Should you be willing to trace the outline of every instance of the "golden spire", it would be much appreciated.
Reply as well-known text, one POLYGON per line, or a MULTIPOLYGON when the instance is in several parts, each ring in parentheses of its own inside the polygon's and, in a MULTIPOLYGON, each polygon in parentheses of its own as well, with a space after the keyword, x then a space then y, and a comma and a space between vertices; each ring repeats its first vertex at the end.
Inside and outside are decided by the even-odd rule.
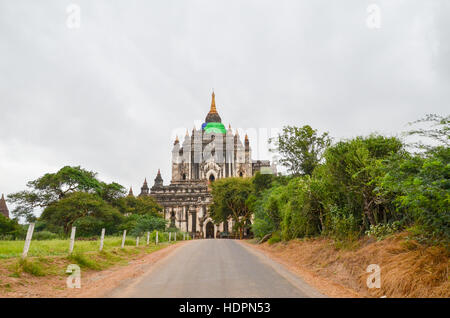
POLYGON ((208 113, 217 113, 215 102, 215 94, 213 90, 212 97, 210 112, 208 113))

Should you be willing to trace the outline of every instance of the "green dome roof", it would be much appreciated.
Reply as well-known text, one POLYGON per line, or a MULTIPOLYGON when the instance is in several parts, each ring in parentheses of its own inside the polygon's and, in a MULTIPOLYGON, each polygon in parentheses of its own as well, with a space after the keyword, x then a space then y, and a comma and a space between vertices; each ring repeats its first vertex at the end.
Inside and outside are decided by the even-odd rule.
POLYGON ((222 123, 218 122, 208 122, 204 128, 205 133, 217 133, 226 134, 226 132, 227 132, 225 127, 222 123))

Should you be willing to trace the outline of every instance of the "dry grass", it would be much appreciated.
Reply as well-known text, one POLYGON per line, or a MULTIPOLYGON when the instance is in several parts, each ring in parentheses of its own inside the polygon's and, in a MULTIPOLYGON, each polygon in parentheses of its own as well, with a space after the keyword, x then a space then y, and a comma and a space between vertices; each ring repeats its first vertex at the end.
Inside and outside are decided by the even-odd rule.
POLYGON ((361 297, 450 297, 449 268, 449 252, 443 248, 424 246, 412 241, 405 241, 406 234, 403 233, 378 242, 365 239, 342 246, 337 247, 336 243, 328 239, 298 240, 270 245, 266 243, 259 246, 259 248, 295 267, 305 268, 316 274, 357 292, 361 297), (381 289, 368 289, 366 283, 367 278, 370 273, 365 272, 369 264, 378 264, 381 269, 381 289))

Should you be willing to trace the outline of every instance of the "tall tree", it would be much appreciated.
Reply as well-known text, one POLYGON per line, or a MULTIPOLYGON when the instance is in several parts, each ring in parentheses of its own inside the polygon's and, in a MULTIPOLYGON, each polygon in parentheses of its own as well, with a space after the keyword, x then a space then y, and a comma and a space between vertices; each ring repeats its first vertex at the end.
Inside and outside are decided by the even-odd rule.
POLYGON ((212 192, 213 201, 210 209, 213 220, 218 223, 232 218, 239 232, 240 239, 243 238, 244 229, 251 216, 251 211, 248 200, 252 190, 252 181, 248 178, 223 178, 225 179, 220 179, 212 183, 212 192))
POLYGON ((318 165, 322 158, 324 150, 331 144, 331 139, 327 132, 326 132, 319 136, 318 132, 307 125, 302 127, 288 126, 283 127, 283 131, 275 138, 269 139, 269 143, 274 144, 275 148, 270 150, 273 152, 278 152, 281 156, 280 163, 287 168, 290 173, 294 175, 311 175, 315 167, 318 165))
POLYGON ((163 210, 162 206, 158 204, 154 198, 150 196, 141 196, 137 197, 131 196, 123 197, 116 201, 115 205, 116 205, 122 214, 138 214, 143 215, 162 216, 162 212, 163 210))
POLYGON ((107 184, 98 180, 95 172, 86 170, 78 166, 74 167, 69 166, 65 166, 55 173, 48 173, 37 179, 26 183, 29 189, 8 195, 8 201, 16 205, 12 213, 16 217, 23 217, 28 221, 32 221, 36 219, 33 213, 35 208, 45 208, 54 203, 64 198, 68 195, 75 192, 80 192, 95 193, 109 202, 118 198, 125 193, 125 189, 120 185, 116 183, 107 184))
MULTIPOLYGON (((376 186, 375 181, 382 172, 380 170, 381 163, 394 155, 401 155, 403 151, 403 145, 401 141, 394 137, 386 137, 378 135, 371 135, 367 137, 357 137, 353 139, 345 141, 341 141, 328 148, 325 154, 326 161, 325 166, 326 172, 324 174, 328 180, 324 181, 331 187, 329 192, 337 206, 343 208, 352 212, 357 219, 361 217, 359 211, 363 211, 364 221, 367 219, 370 225, 374 225, 378 224, 379 220, 378 214, 382 206, 380 206, 379 197, 375 191, 376 186)), ((367 230, 368 224, 364 224, 367 230)))
POLYGON ((74 192, 67 195, 62 199, 49 205, 45 209, 40 217, 41 220, 53 226, 61 227, 66 235, 73 225, 77 226, 79 233, 83 232, 84 235, 98 234, 100 229, 104 226, 110 233, 123 219, 122 214, 116 209, 102 199, 96 194, 81 192, 74 192))

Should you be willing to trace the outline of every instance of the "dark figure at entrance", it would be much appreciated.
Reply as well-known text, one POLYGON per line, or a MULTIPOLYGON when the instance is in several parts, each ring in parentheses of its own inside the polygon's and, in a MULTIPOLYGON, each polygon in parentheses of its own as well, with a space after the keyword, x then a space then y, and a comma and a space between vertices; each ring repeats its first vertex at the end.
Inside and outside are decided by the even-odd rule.
POLYGON ((206 238, 214 238, 214 226, 212 222, 208 222, 206 226, 206 238))

